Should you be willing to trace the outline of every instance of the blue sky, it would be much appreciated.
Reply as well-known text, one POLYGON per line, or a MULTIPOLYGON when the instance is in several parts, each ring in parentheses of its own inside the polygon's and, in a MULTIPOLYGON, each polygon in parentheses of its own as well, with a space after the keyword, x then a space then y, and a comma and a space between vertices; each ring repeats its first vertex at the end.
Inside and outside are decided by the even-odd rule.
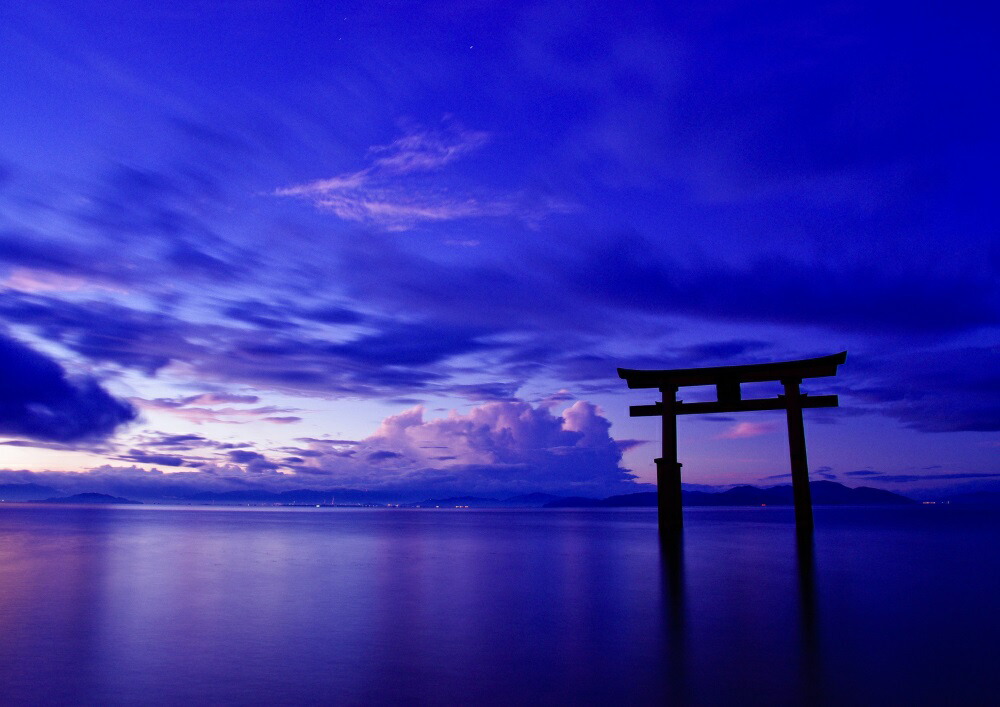
MULTIPOLYGON (((840 376, 807 384, 810 393, 838 392, 842 408, 808 413, 807 434, 813 476, 925 495, 998 486, 1000 257, 991 186, 996 158, 996 53, 988 19, 971 8, 861 3, 745 3, 654 4, 177 2, 160 8, 140 4, 39 2, 0 9, 0 350, 6 362, 2 478, 170 496, 182 489, 366 487, 405 497, 434 492, 610 494, 647 488, 658 443, 655 419, 629 419, 627 405, 652 401, 617 380, 615 367, 680 367, 762 362, 850 351, 840 376)), ((680 420, 685 482, 712 485, 781 481, 788 462, 780 413, 680 420)))

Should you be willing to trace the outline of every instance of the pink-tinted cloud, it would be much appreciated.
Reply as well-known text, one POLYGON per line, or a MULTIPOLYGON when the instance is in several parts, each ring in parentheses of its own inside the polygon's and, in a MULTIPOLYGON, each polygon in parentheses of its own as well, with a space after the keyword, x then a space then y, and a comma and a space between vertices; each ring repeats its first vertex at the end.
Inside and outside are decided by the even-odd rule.
POLYGON ((28 293, 39 292, 74 292, 82 290, 98 289, 121 293, 128 293, 127 289, 123 286, 111 285, 106 282, 94 280, 81 276, 23 267, 17 267, 12 269, 8 276, 0 281, 0 286, 6 287, 28 293))
POLYGON ((739 422, 732 426, 727 430, 715 438, 720 439, 738 439, 749 438, 769 434, 776 430, 778 425, 772 422, 739 422))
POLYGON ((343 485, 363 485, 370 487, 417 486, 467 492, 530 491, 574 492, 586 495, 640 490, 631 473, 620 467, 622 447, 609 435, 611 424, 594 404, 579 400, 555 416, 547 406, 505 401, 484 403, 463 414, 454 411, 444 418, 424 420, 425 409, 421 405, 384 419, 374 434, 354 445, 349 454, 328 445, 312 444, 313 451, 321 453, 308 461, 309 472, 328 474, 340 478, 343 485))
POLYGON ((477 151, 489 141, 488 133, 466 129, 453 122, 447 122, 442 129, 436 130, 416 127, 390 143, 369 148, 369 165, 361 170, 275 190, 274 195, 309 199, 321 210, 329 212, 344 220, 364 223, 391 231, 406 230, 419 223, 449 221, 474 218, 514 216, 532 224, 549 213, 571 211, 571 206, 549 199, 531 203, 520 194, 497 194, 457 192, 452 187, 436 185, 430 175, 450 164, 477 151))

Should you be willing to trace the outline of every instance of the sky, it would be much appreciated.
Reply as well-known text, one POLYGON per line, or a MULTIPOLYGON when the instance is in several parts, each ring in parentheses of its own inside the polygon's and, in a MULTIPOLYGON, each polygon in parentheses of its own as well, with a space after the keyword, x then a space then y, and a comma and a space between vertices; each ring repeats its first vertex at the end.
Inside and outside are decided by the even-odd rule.
MULTIPOLYGON (((655 402, 655 391, 627 390, 615 367, 672 368, 781 361, 849 351, 838 377, 806 381, 804 392, 839 394, 841 407, 805 412, 811 478, 874 486, 924 498, 1000 486, 1000 246, 995 205, 997 49, 987 11, 957 3, 278 2, 38 2, 0 7, 0 469, 0 483, 35 482, 60 489, 170 499, 201 491, 357 488, 400 500, 455 494, 498 496, 535 492, 596 496, 650 490, 659 443, 657 419, 628 417, 628 405, 655 402)), ((679 456, 690 488, 789 481, 783 412, 681 417, 679 456)), ((774 395, 776 386, 744 385, 744 397, 774 395)), ((712 391, 685 389, 683 400, 706 400, 712 391)))

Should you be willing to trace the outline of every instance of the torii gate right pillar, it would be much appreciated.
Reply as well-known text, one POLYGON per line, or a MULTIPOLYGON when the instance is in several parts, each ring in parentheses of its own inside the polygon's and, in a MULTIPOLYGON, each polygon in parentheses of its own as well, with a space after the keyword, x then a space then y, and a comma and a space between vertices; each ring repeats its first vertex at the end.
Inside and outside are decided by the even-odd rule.
POLYGON ((786 410, 791 471, 796 522, 796 526, 799 532, 810 532, 813 527, 813 517, 802 409, 802 398, 799 387, 801 379, 785 379, 781 381, 785 392, 786 410))

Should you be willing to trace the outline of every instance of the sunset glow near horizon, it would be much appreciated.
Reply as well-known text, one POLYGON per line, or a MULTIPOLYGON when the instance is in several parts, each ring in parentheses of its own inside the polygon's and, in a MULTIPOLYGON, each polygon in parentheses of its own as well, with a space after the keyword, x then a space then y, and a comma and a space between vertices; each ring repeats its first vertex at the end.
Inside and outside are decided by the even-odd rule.
MULTIPOLYGON (((781 361, 849 351, 837 378, 806 380, 803 392, 840 394, 840 408, 806 411, 811 478, 878 487, 922 497, 1000 487, 1000 250, 991 188, 997 149, 993 24, 974 9, 795 3, 706 5, 505 3, 172 3, 162 7, 41 1, 0 9, 0 224, 1 484, 31 482, 63 489, 167 500, 202 491, 359 488, 406 500, 461 494, 496 497, 535 492, 597 496, 650 490, 659 443, 658 419, 628 417, 628 405, 655 402, 656 391, 628 390, 615 368, 673 368, 781 361)), ((783 412, 681 418, 679 448, 686 484, 788 483, 788 454, 783 412)), ((745 397, 775 395, 778 385, 745 385, 745 397)), ((685 401, 711 393, 691 388, 685 401)))

